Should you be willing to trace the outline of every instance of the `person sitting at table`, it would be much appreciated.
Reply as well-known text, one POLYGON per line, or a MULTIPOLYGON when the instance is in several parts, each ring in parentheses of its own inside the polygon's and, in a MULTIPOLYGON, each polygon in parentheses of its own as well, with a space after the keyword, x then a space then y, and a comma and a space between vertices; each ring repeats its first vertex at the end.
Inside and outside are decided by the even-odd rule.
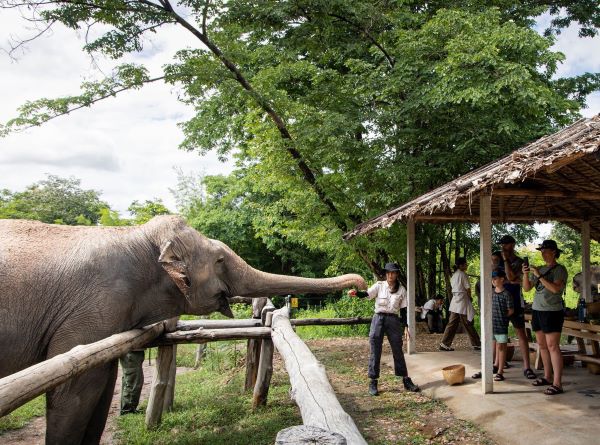
POLYGON ((435 333, 444 333, 444 325, 442 317, 442 312, 444 297, 438 294, 436 297, 429 300, 423 305, 421 315, 421 319, 425 320, 425 318, 427 322, 428 328, 430 334, 435 333))
POLYGON ((560 257, 561 251, 554 240, 544 240, 538 248, 541 252, 545 265, 539 268, 525 264, 522 265, 524 291, 528 291, 535 287, 534 301, 532 307, 532 328, 535 332, 544 368, 544 377, 536 379, 533 383, 534 386, 548 386, 543 392, 547 395, 555 395, 563 393, 562 382, 563 360, 559 345, 564 319, 564 303, 562 298, 568 274, 566 268, 555 261, 560 257))

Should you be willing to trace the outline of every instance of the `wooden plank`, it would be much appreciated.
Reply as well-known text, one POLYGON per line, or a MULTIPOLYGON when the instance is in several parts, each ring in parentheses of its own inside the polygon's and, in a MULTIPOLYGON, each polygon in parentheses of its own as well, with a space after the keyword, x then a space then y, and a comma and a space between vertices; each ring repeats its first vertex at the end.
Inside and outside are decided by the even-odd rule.
POLYGON ((563 326, 562 334, 567 335, 572 335, 572 336, 584 339, 588 339, 597 341, 600 340, 600 335, 596 333, 583 331, 569 328, 564 328, 563 326))
POLYGON ((594 363, 599 364, 600 366, 600 357, 595 357, 587 355, 581 354, 575 354, 574 356, 575 360, 579 360, 583 362, 594 363))
POLYGON ((267 402, 268 393, 273 370, 273 356, 274 348, 273 341, 269 339, 262 340, 256 381, 253 392, 253 409, 255 409, 259 406, 265 406, 267 402))
POLYGON ((299 407, 304 424, 318 427, 341 434, 346 439, 348 444, 366 445, 367 443, 360 433, 353 420, 342 408, 329 382, 324 368, 317 360, 310 350, 294 331, 289 319, 289 312, 284 308, 273 312, 272 327, 273 331, 272 336, 273 342, 284 361, 292 385, 291 395, 299 407))
POLYGON ((492 191, 493 196, 524 196, 541 197, 564 198, 568 198, 584 200, 590 200, 595 201, 600 200, 600 193, 594 192, 579 192, 573 191, 568 192, 560 190, 553 190, 545 188, 541 189, 513 188, 497 188, 492 191))
POLYGON ((482 392, 485 394, 493 392, 493 372, 492 327, 492 301, 491 264, 490 260, 492 243, 491 234, 492 229, 491 214, 491 195, 480 196, 480 273, 481 305, 480 309, 481 331, 481 339, 482 343, 481 352, 482 386, 482 392))
POLYGON ((204 343, 214 341, 249 339, 260 339, 270 337, 270 329, 265 327, 252 327, 248 328, 200 329, 192 331, 178 331, 166 334, 152 342, 148 347, 184 343, 204 343))
POLYGON ((408 303, 407 307, 408 329, 409 336, 407 348, 408 354, 414 354, 416 351, 416 331, 415 308, 416 281, 415 238, 415 223, 414 219, 409 219, 407 222, 407 293, 408 303))
POLYGON ((201 328, 210 329, 239 328, 250 327, 257 327, 262 326, 261 319, 245 319, 223 320, 213 320, 201 319, 199 320, 187 320, 178 322, 176 328, 177 331, 185 331, 196 330, 201 328))
POLYGON ((120 333, 91 344, 77 346, 69 351, 10 375, 0 379, 0 417, 4 416, 25 403, 74 377, 79 375, 92 368, 115 360, 133 349, 143 348, 150 341, 162 334, 165 328, 164 321, 151 326, 120 333))
POLYGON ((148 402, 145 419, 146 427, 150 429, 157 427, 161 421, 167 388, 174 354, 173 353, 174 345, 159 346, 156 361, 156 366, 148 402))

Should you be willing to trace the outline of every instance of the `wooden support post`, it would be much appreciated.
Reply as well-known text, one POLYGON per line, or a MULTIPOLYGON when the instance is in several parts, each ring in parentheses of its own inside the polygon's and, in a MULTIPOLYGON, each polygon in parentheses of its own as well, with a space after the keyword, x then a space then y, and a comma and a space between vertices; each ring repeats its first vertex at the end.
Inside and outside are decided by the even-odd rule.
POLYGON ((273 358, 274 346, 271 339, 264 339, 261 346, 259 363, 256 381, 253 393, 253 409, 255 409, 259 406, 263 406, 267 404, 267 399, 270 383, 273 371, 273 358))
POLYGON ((146 428, 154 428, 159 425, 161 421, 164 404, 173 358, 173 345, 166 345, 164 346, 159 346, 156 361, 156 367, 148 403, 145 420, 146 428))
MULTIPOLYGON (((269 388, 273 370, 273 357, 274 347, 272 339, 268 338, 262 340, 260 355, 257 373, 257 377, 253 393, 253 409, 256 409, 257 407, 266 405, 269 388)), ((261 316, 264 313, 265 318, 264 320, 265 326, 270 327, 272 322, 272 310, 265 314, 266 305, 261 312, 261 316)))
POLYGON ((289 313, 285 307, 273 313, 272 326, 272 338, 274 344, 284 361, 291 383, 291 395, 299 407, 304 424, 314 426, 338 433, 346 439, 348 444, 359 445, 367 444, 352 419, 342 408, 328 379, 323 367, 317 360, 310 350, 294 331, 290 323, 289 313))
POLYGON ((162 322, 145 328, 132 330, 114 335, 94 343, 78 346, 67 352, 0 379, 0 417, 4 416, 23 404, 96 366, 114 361, 131 350, 145 347, 147 343, 161 334, 165 328, 164 323, 162 322))
POLYGON ((480 281, 481 302, 480 311, 481 339, 482 344, 481 349, 482 389, 483 394, 485 394, 493 392, 493 363, 492 338, 492 296, 491 292, 492 288, 491 279, 491 253, 490 249, 492 244, 491 235, 492 224, 491 223, 491 197, 483 194, 480 198, 480 281))
POLYGON ((198 344, 195 355, 195 360, 194 369, 198 369, 199 368, 203 358, 206 347, 206 343, 200 343, 202 344, 198 344))
POLYGON ((246 367, 246 374, 245 379, 244 390, 251 390, 255 385, 258 371, 259 357, 260 359, 261 339, 249 339, 247 342, 246 367))
POLYGON ((177 345, 173 345, 172 352, 173 356, 169 373, 168 381, 164 399, 163 410, 168 412, 172 411, 174 400, 176 373, 177 366, 176 362, 177 352, 177 345))
POLYGON ((590 222, 589 221, 583 221, 581 233, 582 241, 582 295, 585 299, 586 302, 592 302, 591 281, 590 251, 590 222))
POLYGON ((409 337, 407 347, 408 354, 414 354, 416 351, 416 323, 415 316, 416 272, 415 249, 415 223, 414 219, 409 219, 407 222, 407 295, 408 299, 407 316, 408 329, 409 337))

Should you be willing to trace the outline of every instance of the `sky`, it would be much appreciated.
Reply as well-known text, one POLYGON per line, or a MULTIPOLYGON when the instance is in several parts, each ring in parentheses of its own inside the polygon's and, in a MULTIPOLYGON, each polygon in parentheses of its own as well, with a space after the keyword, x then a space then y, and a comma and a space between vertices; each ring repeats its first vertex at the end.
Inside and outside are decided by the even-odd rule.
MULTIPOLYGON (((161 198, 169 209, 176 211, 175 199, 169 190, 177 185, 175 166, 187 174, 228 174, 233 168, 232 161, 221 163, 213 153, 203 156, 177 149, 184 136, 176 124, 191 118, 193 110, 177 100, 177 91, 158 82, 140 90, 122 93, 115 98, 104 100, 90 108, 77 111, 38 127, 0 138, 0 189, 21 190, 28 185, 43 179, 49 174, 80 179, 82 188, 100 190, 102 199, 125 216, 132 201, 161 198)), ((83 37, 72 30, 56 27, 52 33, 30 42, 22 53, 18 53, 16 62, 4 52, 0 52, 0 122, 5 122, 16 115, 16 109, 26 101, 46 97, 51 98, 78 93, 80 82, 101 77, 100 71, 108 73, 115 62, 100 58, 93 61, 82 51, 83 37)), ((561 76, 600 71, 600 38, 578 39, 576 28, 569 28, 558 37, 554 48, 567 55, 557 74, 561 76)), ((197 47, 199 43, 183 30, 174 27, 157 33, 141 53, 126 57, 128 62, 142 63, 149 67, 151 77, 161 75, 161 65, 170 62, 176 50, 186 47, 197 47)), ((0 13, 0 49, 8 49, 11 36, 30 37, 32 33, 16 11, 3 9, 0 13)), ((600 92, 590 96, 584 116, 600 113, 600 92)), ((542 28, 548 19, 542 18, 539 23, 542 28)))

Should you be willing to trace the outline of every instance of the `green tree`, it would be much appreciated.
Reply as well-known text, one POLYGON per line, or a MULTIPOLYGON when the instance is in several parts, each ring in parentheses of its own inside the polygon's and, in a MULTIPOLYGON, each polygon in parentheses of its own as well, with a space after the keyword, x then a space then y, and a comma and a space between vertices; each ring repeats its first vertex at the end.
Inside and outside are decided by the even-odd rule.
MULTIPOLYGON (((252 220, 258 237, 298 244, 313 252, 328 252, 331 274, 361 261, 377 272, 377 264, 390 258, 402 259, 403 229, 396 227, 347 245, 340 242, 340 235, 353 225, 574 120, 588 93, 598 87, 599 77, 592 73, 568 79, 553 79, 563 55, 550 50, 553 40, 532 30, 535 17, 547 10, 556 16, 550 34, 574 21, 582 24, 583 35, 591 35, 598 29, 598 12, 591 1, 442 1, 424 2, 323 0, 299 1, 193 1, 183 2, 133 0, 129 1, 43 2, 24 0, 43 20, 77 29, 98 24, 107 28, 84 46, 87 52, 100 52, 116 59, 142 48, 147 34, 173 24, 191 33, 202 47, 182 49, 160 75, 152 76, 144 66, 119 65, 111 76, 99 82, 86 82, 80 95, 25 103, 18 117, 7 124, 4 132, 41 123, 116 94, 160 80, 181 87, 183 101, 196 109, 196 115, 182 125, 185 135, 182 148, 204 152, 215 149, 220 156, 227 156, 235 150, 243 183, 253 198, 248 205, 261 216, 252 220)), ((441 231, 432 230, 426 246, 432 256, 437 242, 443 240, 441 231)), ((17 0, 0 0, 8 8, 17 0)))
POLYGON ((153 200, 145 200, 142 204, 135 199, 128 208, 128 210, 133 216, 133 224, 142 224, 148 221, 158 215, 164 215, 172 213, 165 206, 160 198, 156 198, 153 200))
POLYGON ((100 217, 99 211, 108 205, 100 199, 100 192, 91 189, 85 190, 80 187, 81 181, 75 178, 62 178, 54 175, 50 175, 45 179, 37 182, 27 187, 24 191, 12 193, 4 189, 0 195, 0 218, 40 220, 41 222, 71 225, 87 225, 98 224, 100 217))

